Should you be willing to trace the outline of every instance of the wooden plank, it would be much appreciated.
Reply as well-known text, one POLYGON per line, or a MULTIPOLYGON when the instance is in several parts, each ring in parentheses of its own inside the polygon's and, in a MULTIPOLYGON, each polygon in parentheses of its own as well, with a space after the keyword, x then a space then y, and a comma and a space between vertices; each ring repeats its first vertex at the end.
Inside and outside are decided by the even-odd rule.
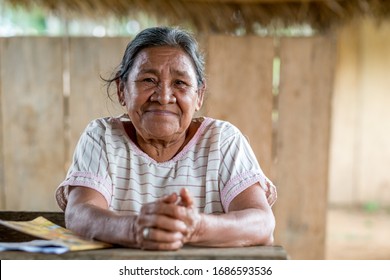
MULTIPOLYGON (((269 4, 278 4, 293 3, 295 2, 300 4, 303 2, 325 2, 329 0, 218 0, 214 2, 228 3, 231 4, 231 3, 242 4, 260 4, 264 3, 269 4)), ((213 2, 215 1, 207 0, 185 0, 183 1, 196 2, 213 2)), ((342 1, 346 1, 344 0, 338 0, 339 2, 342 1)))
MULTIPOLYGON (((2 108, 3 104, 2 95, 2 85, 1 87, 2 82, 1 71, 0 74, 0 209, 5 209, 5 196, 4 175, 4 169, 3 148, 3 137, 4 133, 2 127, 2 108)), ((1 37, 0 40, 0 62, 2 59, 2 46, 4 41, 1 37)))
POLYGON ((280 44, 281 70, 281 79, 279 101, 279 116, 277 146, 277 171, 278 201, 274 207, 277 223, 276 242, 286 248, 292 259, 323 259, 325 247, 327 196, 328 174, 328 164, 331 93, 332 93, 335 43, 332 37, 314 37, 310 38, 282 38, 280 44))
POLYGON ((372 203, 376 203, 380 206, 386 207, 390 207, 390 178, 389 174, 390 158, 390 112, 389 108, 390 100, 390 76, 389 72, 390 64, 390 21, 379 24, 374 20, 367 20, 361 24, 360 50, 359 67, 359 106, 357 109, 360 119, 360 123, 357 138, 359 141, 359 146, 355 152, 360 154, 357 164, 359 165, 357 176, 358 204, 372 203))
POLYGON ((70 135, 69 158, 73 153, 74 149, 80 135, 90 121, 95 118, 109 116, 116 116, 125 112, 117 101, 116 95, 112 96, 113 102, 108 98, 104 84, 100 77, 101 76, 105 78, 110 77, 111 73, 121 61, 126 46, 130 39, 122 37, 120 38, 70 38, 70 61, 69 65, 70 75, 70 84, 69 115, 70 135))
POLYGON ((208 44, 208 89, 205 106, 207 115, 219 119, 226 120, 234 124, 247 136, 264 172, 269 176, 271 170, 272 156, 272 69, 274 53, 273 39, 253 36, 237 37, 218 35, 220 36, 210 36, 208 44))
POLYGON ((63 106, 62 83, 62 48, 61 39, 55 38, 23 37, 19 38, 2 38, 2 56, 0 61, 3 123, 4 167, 4 180, 6 203, 5 208, 11 210, 45 210, 58 209, 54 199, 54 190, 64 176, 63 106))
POLYGON ((224 248, 206 248, 190 246, 186 246, 176 251, 161 251, 145 250, 130 248, 122 248, 120 247, 104 249, 79 251, 72 251, 61 254, 51 254, 35 253, 16 251, 8 251, 0 252, 0 256, 1 260, 123 260, 148 260, 152 261, 161 260, 220 260, 221 263, 225 260, 253 260, 287 260, 288 257, 284 249, 280 246, 256 246, 241 248, 242 247, 224 248))
POLYGON ((353 21, 339 31, 338 53, 339 57, 336 70, 335 89, 333 100, 331 154, 329 199, 332 204, 353 206, 371 203, 384 207, 390 205, 390 179, 387 168, 390 164, 390 113, 388 109, 390 102, 389 88, 390 82, 388 71, 390 64, 390 39, 388 35, 390 31, 390 21, 379 24, 372 19, 353 21))
MULTIPOLYGON (((337 59, 335 69, 334 91, 332 101, 332 118, 330 148, 329 181, 329 203, 332 205, 352 206, 357 202, 358 194, 358 186, 360 158, 361 156, 358 133, 360 125, 361 113, 361 92, 359 82, 364 76, 359 76, 359 43, 360 25, 357 20, 353 23, 339 30, 337 44, 337 59)), ((369 188, 373 187, 370 183, 369 188)))

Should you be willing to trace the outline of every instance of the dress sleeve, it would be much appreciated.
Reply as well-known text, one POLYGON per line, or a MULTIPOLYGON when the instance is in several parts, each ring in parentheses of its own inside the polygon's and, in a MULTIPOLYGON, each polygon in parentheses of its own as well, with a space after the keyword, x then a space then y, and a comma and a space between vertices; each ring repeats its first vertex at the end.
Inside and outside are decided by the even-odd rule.
POLYGON ((236 196, 249 187, 258 182, 266 193, 267 199, 270 206, 272 206, 276 200, 277 194, 274 184, 266 177, 261 168, 252 149, 247 140, 238 130, 235 133, 222 141, 220 150, 221 154, 220 176, 221 196, 222 204, 225 212, 228 212, 228 209, 231 202, 236 196))
POLYGON ((69 186, 79 186, 91 188, 97 191, 103 195, 109 206, 112 195, 112 184, 110 176, 108 174, 108 169, 109 165, 106 152, 106 143, 104 138, 104 134, 94 131, 88 131, 86 130, 80 138, 75 150, 72 163, 67 174, 66 178, 59 186, 56 190, 55 195, 57 203, 62 210, 65 210, 68 198, 69 186))

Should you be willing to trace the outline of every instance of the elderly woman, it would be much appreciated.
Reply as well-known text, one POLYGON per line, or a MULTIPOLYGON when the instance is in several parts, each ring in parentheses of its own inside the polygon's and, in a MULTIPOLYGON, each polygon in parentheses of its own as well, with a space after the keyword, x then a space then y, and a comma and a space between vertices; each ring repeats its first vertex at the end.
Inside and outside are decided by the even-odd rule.
POLYGON ((204 63, 193 37, 185 31, 177 28, 159 27, 147 29, 138 34, 128 45, 118 70, 107 86, 115 84, 119 101, 128 113, 121 116, 103 118, 92 121, 82 135, 76 148, 73 161, 66 178, 56 191, 57 202, 65 212, 66 225, 70 229, 86 237, 130 247, 154 250, 177 250, 185 244, 213 247, 263 245, 272 244, 275 221, 271 207, 276 199, 276 189, 263 173, 250 146, 239 130, 230 123, 205 117, 194 118, 194 114, 201 108, 206 88, 204 73, 204 63))

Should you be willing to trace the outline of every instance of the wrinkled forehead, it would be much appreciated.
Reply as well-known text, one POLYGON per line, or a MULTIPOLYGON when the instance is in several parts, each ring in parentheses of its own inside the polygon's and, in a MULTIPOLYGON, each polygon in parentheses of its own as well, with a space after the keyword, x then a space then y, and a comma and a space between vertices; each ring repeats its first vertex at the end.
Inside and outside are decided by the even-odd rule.
POLYGON ((176 47, 162 46, 157 47, 152 47, 146 48, 142 50, 137 54, 133 68, 136 72, 143 72, 148 70, 159 71, 167 70, 181 72, 186 72, 190 75, 194 75, 196 79, 196 74, 194 64, 190 56, 184 51, 180 48, 176 47))

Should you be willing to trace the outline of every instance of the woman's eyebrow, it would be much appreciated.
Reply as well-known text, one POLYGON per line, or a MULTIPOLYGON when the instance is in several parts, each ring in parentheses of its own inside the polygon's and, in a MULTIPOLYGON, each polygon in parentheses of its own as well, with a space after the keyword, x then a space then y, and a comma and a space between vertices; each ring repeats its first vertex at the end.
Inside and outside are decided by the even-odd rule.
POLYGON ((188 72, 189 71, 181 71, 176 69, 172 69, 170 72, 172 73, 170 74, 174 74, 180 77, 188 77, 190 76, 188 72))
POLYGON ((146 69, 142 69, 139 73, 140 74, 152 74, 156 75, 160 72, 158 70, 151 68, 144 68, 146 69))
MULTIPOLYGON (((186 78, 190 77, 190 76, 189 72, 185 70, 172 69, 171 68, 170 73, 176 76, 186 78)), ((138 75, 147 74, 159 75, 160 72, 156 69, 152 68, 144 68, 139 71, 138 75)))

